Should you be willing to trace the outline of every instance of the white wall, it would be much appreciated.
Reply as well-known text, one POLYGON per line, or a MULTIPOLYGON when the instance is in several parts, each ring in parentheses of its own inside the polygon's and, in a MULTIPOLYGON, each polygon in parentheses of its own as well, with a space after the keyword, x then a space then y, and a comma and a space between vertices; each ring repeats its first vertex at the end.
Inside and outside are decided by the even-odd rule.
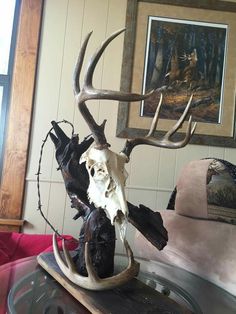
MULTIPOLYGON (((74 101, 72 89, 72 72, 79 49, 82 40, 89 31, 94 30, 89 43, 87 55, 89 56, 99 44, 103 40, 114 31, 125 26, 126 0, 46 0, 45 5, 39 63, 37 81, 34 112, 28 170, 27 174, 24 210, 24 218, 29 222, 24 228, 24 232, 31 233, 51 233, 50 229, 41 217, 37 209, 36 173, 38 166, 39 152, 42 141, 50 127, 50 121, 66 119, 74 123, 77 132, 82 138, 89 133, 87 126, 81 118, 74 101)), ((130 162, 127 167, 129 174, 127 189, 127 196, 129 201, 135 204, 142 203, 155 210, 165 209, 180 169, 188 161, 210 156, 224 159, 236 163, 236 149, 191 145, 179 150, 171 150, 142 146, 138 147, 133 151, 130 162)), ((78 236, 80 223, 72 220, 75 211, 70 208, 70 203, 65 191, 64 184, 61 177, 60 172, 56 171, 57 165, 55 161, 53 145, 48 141, 45 147, 43 158, 41 181, 41 187, 43 211, 48 218, 61 233, 78 236)), ((123 44, 123 38, 121 35, 109 46, 97 68, 94 79, 94 86, 119 90, 123 44)), ((119 139, 115 137, 118 103, 114 101, 89 101, 89 108, 97 121, 101 122, 104 118, 108 119, 106 133, 113 150, 119 152, 124 144, 124 139, 119 139)), ((133 229, 132 227, 129 236, 132 244, 133 229)))

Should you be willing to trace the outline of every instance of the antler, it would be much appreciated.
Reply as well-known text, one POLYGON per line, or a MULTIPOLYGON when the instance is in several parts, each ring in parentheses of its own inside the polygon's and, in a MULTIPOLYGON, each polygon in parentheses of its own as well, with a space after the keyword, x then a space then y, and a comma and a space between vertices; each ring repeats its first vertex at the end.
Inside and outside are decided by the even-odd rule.
MULTIPOLYGON (((101 149, 111 146, 107 142, 104 131, 106 121, 105 119, 101 125, 98 125, 92 116, 85 103, 86 100, 97 99, 108 99, 122 101, 140 101, 152 96, 153 91, 144 95, 133 93, 128 93, 110 90, 100 89, 94 88, 92 82, 94 71, 97 64, 104 51, 111 41, 123 32, 126 29, 121 29, 114 33, 104 41, 91 58, 86 72, 82 89, 80 87, 80 75, 88 42, 92 32, 88 34, 83 43, 75 68, 73 82, 74 80, 74 93, 80 111, 91 131, 95 140, 96 148, 101 149)), ((171 130, 167 132, 163 139, 158 141, 153 136, 157 123, 162 100, 162 95, 149 132, 145 138, 138 138, 126 141, 126 145, 122 151, 128 158, 135 145, 144 144, 155 146, 171 148, 179 148, 185 146, 189 141, 196 127, 196 123, 192 127, 192 117, 190 116, 188 123, 186 135, 183 141, 175 142, 171 142, 169 139, 182 125, 187 115, 191 103, 192 95, 183 114, 171 130)))
POLYGON ((184 147, 189 141, 194 132, 196 127, 196 122, 192 127, 192 116, 190 116, 188 121, 186 133, 184 139, 177 142, 170 141, 171 136, 177 132, 177 131, 182 125, 187 115, 192 101, 193 96, 192 94, 185 109, 183 113, 179 119, 173 127, 165 134, 163 138, 159 140, 153 136, 157 125, 158 119, 163 97, 161 93, 161 96, 153 120, 148 134, 144 137, 136 138, 129 140, 127 140, 124 149, 121 151, 129 158, 133 148, 138 145, 143 144, 154 146, 174 149, 184 147))
POLYGON ((109 146, 105 137, 104 130, 106 121, 105 119, 101 125, 97 124, 86 106, 85 101, 93 99, 108 99, 122 101, 140 101, 145 99, 149 97, 153 92, 142 95, 134 93, 128 93, 110 90, 101 89, 97 89, 93 87, 92 82, 94 71, 97 64, 104 51, 111 41, 123 32, 126 29, 121 29, 114 33, 104 41, 91 58, 86 72, 82 89, 81 90, 79 80, 85 54, 88 42, 92 32, 88 34, 83 43, 75 68, 73 82, 74 80, 74 92, 75 96, 79 109, 81 113, 88 125, 93 135, 96 144, 97 144, 96 148, 101 149, 109 146))
POLYGON ((54 255, 58 265, 65 276, 71 281, 75 284, 83 288, 91 290, 106 290, 117 287, 127 282, 133 278, 138 275, 139 269, 139 263, 135 261, 132 252, 126 239, 124 243, 129 261, 127 268, 121 272, 117 275, 110 277, 101 279, 96 273, 93 267, 90 256, 88 250, 88 242, 86 242, 85 247, 85 258, 88 277, 81 276, 76 270, 74 263, 68 251, 65 246, 64 241, 62 242, 65 261, 62 258, 59 251, 55 232, 53 238, 53 247, 54 255))

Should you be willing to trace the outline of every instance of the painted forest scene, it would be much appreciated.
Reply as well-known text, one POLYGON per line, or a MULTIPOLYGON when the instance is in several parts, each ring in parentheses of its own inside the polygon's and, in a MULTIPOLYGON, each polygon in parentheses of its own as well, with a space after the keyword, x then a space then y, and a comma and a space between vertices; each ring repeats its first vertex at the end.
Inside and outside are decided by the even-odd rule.
POLYGON ((148 92, 152 90, 156 90, 152 97, 142 103, 141 108, 141 116, 153 116, 160 97, 160 91, 164 95, 160 116, 163 119, 179 119, 192 93, 193 97, 190 113, 195 121, 207 123, 220 123, 221 115, 223 92, 223 82, 225 63, 226 40, 227 26, 223 25, 154 17, 149 17, 149 24, 147 34, 146 52, 145 61, 143 83, 143 92, 148 92))

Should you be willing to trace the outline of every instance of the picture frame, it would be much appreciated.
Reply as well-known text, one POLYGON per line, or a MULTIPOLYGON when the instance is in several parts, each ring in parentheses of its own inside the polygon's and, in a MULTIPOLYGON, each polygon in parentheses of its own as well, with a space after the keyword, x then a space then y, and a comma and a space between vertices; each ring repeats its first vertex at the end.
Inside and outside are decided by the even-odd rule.
MULTIPOLYGON (((228 147, 236 147, 235 99, 236 79, 236 42, 234 38, 236 31, 236 3, 223 1, 155 0, 127 0, 126 22, 120 91, 125 92, 145 93, 153 89, 163 93, 164 102, 161 109, 163 112, 159 119, 155 136, 160 138, 173 126, 178 117, 168 113, 168 105, 167 100, 171 97, 177 107, 179 101, 175 101, 181 94, 182 100, 181 107, 185 107, 192 93, 194 106, 201 100, 198 110, 199 115, 192 109, 193 120, 197 121, 197 128, 190 142, 192 144, 228 147), (147 78, 149 74, 154 72, 147 72, 148 62, 158 59, 157 55, 158 47, 165 41, 165 53, 168 57, 164 67, 164 61, 158 64, 158 70, 161 63, 162 77, 163 81, 154 81, 154 87, 147 78), (213 46, 205 45, 205 56, 210 51, 217 50, 217 56, 212 52, 212 59, 216 62, 214 75, 206 69, 211 67, 209 59, 204 59, 202 53, 207 32, 213 46), (178 70, 182 73, 178 76, 172 76, 172 82, 169 78, 174 58, 178 61, 178 70), (151 60, 150 49, 153 34, 158 34, 158 40, 156 39, 155 57, 151 60), (191 53, 197 62, 188 80, 184 76, 192 63, 191 53), (179 51, 170 38, 169 33, 175 36, 175 42, 182 40, 179 51), (191 38, 194 44, 185 45, 183 38, 191 38), (218 35, 215 46, 211 39, 218 35), (174 34, 178 28, 182 38, 174 34), (213 98, 208 103, 209 92, 213 98), (214 119, 211 117, 214 108, 214 119), (182 97, 185 93, 186 97, 182 97)), ((150 116, 154 113, 145 109, 145 103, 137 102, 119 102, 116 136, 124 138, 142 137, 147 134, 152 120, 150 116)), ((173 140, 177 141, 184 137, 186 124, 185 122, 180 131, 173 136, 173 140)), ((163 58, 163 50, 159 57, 163 58)))

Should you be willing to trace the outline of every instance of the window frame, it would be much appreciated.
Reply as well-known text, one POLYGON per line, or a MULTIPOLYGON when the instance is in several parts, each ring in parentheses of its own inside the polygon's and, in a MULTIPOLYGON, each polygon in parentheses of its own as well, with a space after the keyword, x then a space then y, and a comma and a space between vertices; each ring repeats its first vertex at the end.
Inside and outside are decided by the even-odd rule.
POLYGON ((16 0, 15 5, 13 20, 12 31, 9 56, 8 65, 8 69, 7 74, 0 74, 0 86, 3 86, 3 93, 1 110, 0 123, 0 181, 1 183, 1 178, 3 162, 4 151, 6 131, 10 101, 10 96, 12 79, 14 60, 16 47, 17 35, 19 21, 19 17, 21 4, 21 0, 16 0))
POLYGON ((12 79, 11 93, 5 142, 2 173, 0 191, 0 231, 8 230, 9 231, 19 231, 23 223, 21 219, 23 207, 23 202, 28 151, 30 133, 31 119, 33 106, 35 82, 37 65, 39 42, 43 8, 44 0, 21 0, 21 4, 19 18, 19 24, 18 28, 12 79))

